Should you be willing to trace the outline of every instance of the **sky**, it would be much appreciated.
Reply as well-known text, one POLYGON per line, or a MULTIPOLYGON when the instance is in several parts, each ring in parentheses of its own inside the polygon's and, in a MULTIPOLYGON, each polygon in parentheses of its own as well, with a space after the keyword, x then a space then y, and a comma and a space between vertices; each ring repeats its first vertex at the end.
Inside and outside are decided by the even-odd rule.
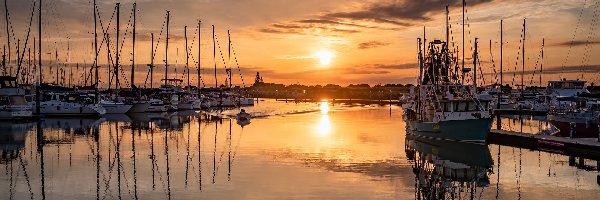
MULTIPOLYGON (((108 86, 108 55, 103 30, 109 33, 112 62, 115 62, 116 30, 115 3, 120 2, 120 49, 121 83, 129 83, 132 61, 132 4, 137 1, 135 60, 135 85, 149 84, 147 64, 151 63, 151 52, 155 52, 154 85, 165 75, 165 29, 166 10, 170 11, 168 60, 169 64, 168 78, 181 78, 187 84, 184 27, 187 26, 190 79, 192 86, 197 84, 197 61, 200 60, 202 82, 207 86, 215 85, 214 68, 216 63, 218 85, 225 82, 225 65, 234 71, 232 80, 235 85, 251 85, 258 71, 266 82, 313 85, 330 83, 342 85, 365 83, 372 84, 402 84, 415 83, 418 72, 417 57, 417 38, 422 37, 424 27, 427 40, 445 38, 445 6, 450 5, 451 42, 462 58, 462 9, 460 0, 425 0, 421 1, 399 0, 192 0, 103 0, 98 2, 99 20, 98 27, 100 47, 99 56, 102 87, 108 86), (213 24, 215 28, 216 51, 213 55, 213 24), (151 49, 151 32, 155 35, 154 41, 155 49, 151 49), (198 24, 201 20, 200 41, 198 46, 198 24), (228 30, 230 31, 231 55, 228 46, 228 30)), ((563 78, 581 78, 598 83, 599 57, 597 32, 599 2, 587 0, 466 0, 464 49, 466 67, 471 67, 475 37, 479 40, 480 69, 484 76, 480 84, 497 83, 500 66, 500 20, 504 20, 504 42, 503 57, 504 84, 520 82, 522 69, 521 38, 524 18, 526 18, 525 63, 524 84, 545 85, 547 80, 563 78), (540 59, 544 40, 544 58, 540 59), (542 83, 538 80, 543 66, 542 83)), ((48 60, 43 69, 45 82, 55 81, 57 63, 62 63, 65 74, 73 74, 72 82, 81 81, 94 60, 93 40, 94 24, 92 0, 44 0, 42 6, 43 60, 48 60)), ((15 60, 17 47, 23 48, 27 35, 33 4, 40 0, 8 0, 11 59, 15 60)), ((7 48, 6 20, 0 24, 0 42, 7 48)), ((27 47, 32 48, 33 38, 37 36, 37 9, 27 47)))

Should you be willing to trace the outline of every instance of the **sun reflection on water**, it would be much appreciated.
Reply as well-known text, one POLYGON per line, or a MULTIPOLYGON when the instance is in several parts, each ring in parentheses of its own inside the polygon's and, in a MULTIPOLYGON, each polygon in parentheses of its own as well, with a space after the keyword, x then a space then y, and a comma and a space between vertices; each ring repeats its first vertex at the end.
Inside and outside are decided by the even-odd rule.
POLYGON ((319 108, 322 114, 326 115, 327 113, 328 115, 329 109, 330 111, 329 104, 327 101, 322 101, 320 104, 319 108))
POLYGON ((331 134, 331 128, 332 130, 331 122, 328 115, 322 115, 319 123, 317 127, 317 132, 319 137, 323 137, 328 136, 331 134))

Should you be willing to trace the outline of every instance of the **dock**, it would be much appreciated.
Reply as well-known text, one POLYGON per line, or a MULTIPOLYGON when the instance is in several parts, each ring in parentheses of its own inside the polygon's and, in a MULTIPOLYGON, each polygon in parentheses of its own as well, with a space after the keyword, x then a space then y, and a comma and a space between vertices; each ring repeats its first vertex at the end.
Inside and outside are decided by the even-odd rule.
POLYGON ((524 109, 494 109, 493 113, 496 115, 522 115, 541 116, 545 116, 549 113, 546 111, 537 111, 524 109))
POLYGON ((600 143, 597 138, 573 138, 558 137, 546 135, 540 135, 521 133, 494 129, 492 129, 488 138, 488 144, 496 144, 521 148, 544 151, 554 153, 585 158, 589 159, 600 160, 600 143))

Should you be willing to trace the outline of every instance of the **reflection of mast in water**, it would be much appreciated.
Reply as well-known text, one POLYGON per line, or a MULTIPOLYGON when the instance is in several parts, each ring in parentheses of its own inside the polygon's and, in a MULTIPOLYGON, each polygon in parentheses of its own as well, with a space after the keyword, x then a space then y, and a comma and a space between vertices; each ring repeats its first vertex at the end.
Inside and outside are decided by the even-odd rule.
POLYGON ((117 175, 118 175, 117 180, 118 196, 120 200, 122 198, 121 193, 121 170, 120 151, 120 140, 119 131, 118 122, 115 122, 116 140, 116 153, 117 171, 117 175))
POLYGON ((100 189, 100 150, 99 133, 99 129, 98 127, 94 127, 93 130, 93 136, 95 140, 96 144, 96 187, 96 200, 100 200, 100 193, 99 195, 100 189))
POLYGON ((229 136, 228 143, 229 147, 228 156, 228 181, 232 180, 231 179, 231 151, 232 135, 232 120, 230 117, 229 122, 230 120, 229 127, 229 136))
POLYGON ((501 148, 499 144, 498 147, 497 160, 496 160, 498 164, 497 165, 497 170, 496 168, 497 173, 497 177, 496 190, 496 199, 500 198, 499 197, 499 193, 500 187, 499 189, 500 175, 500 168, 501 156, 501 148))
POLYGON ((170 172, 169 161, 168 144, 168 130, 165 130, 165 151, 166 161, 167 179, 167 187, 168 199, 171 199, 171 195, 170 178, 170 172))
POLYGON ((150 128, 151 140, 151 146, 150 144, 151 149, 151 153, 150 158, 151 158, 152 178, 152 188, 154 191, 155 187, 155 162, 154 145, 154 128, 152 127, 150 128))
MULTIPOLYGON (((132 122, 131 130, 132 140, 132 147, 133 157, 132 155, 133 163, 133 167, 134 185, 134 195, 135 199, 138 199, 137 188, 137 176, 136 161, 136 157, 135 138, 135 130, 132 122)), ((138 130, 141 132, 141 129, 138 130)))
MULTIPOLYGON (((198 168, 199 180, 198 178, 199 189, 201 192, 202 188, 202 170, 201 151, 201 118, 202 114, 200 113, 199 117, 198 118, 198 133, 197 137, 198 143, 198 164, 199 170, 198 168)), ((199 111, 201 112, 203 111, 199 111)))
POLYGON ((213 157, 213 172, 212 181, 213 185, 215 183, 216 171, 216 158, 217 144, 218 126, 218 122, 219 121, 215 122, 214 146, 213 157))
POLYGON ((43 136, 43 132, 41 124, 41 121, 38 121, 37 124, 37 149, 40 155, 40 163, 41 183, 41 187, 42 199, 45 200, 46 195, 45 194, 45 182, 44 163, 44 148, 43 150, 44 143, 43 136))
POLYGON ((190 157, 190 138, 191 124, 188 128, 187 134, 187 138, 186 155, 186 161, 185 178, 185 188, 187 188, 188 184, 189 165, 190 157))

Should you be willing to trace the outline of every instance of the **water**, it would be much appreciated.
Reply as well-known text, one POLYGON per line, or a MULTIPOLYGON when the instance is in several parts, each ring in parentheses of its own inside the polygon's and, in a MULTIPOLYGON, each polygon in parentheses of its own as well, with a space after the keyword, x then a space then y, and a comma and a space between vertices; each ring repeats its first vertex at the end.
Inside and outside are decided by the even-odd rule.
MULTIPOLYGON (((317 103, 295 104, 266 100, 247 110, 260 118, 253 119, 249 125, 242 127, 234 119, 208 120, 196 112, 127 116, 107 116, 102 119, 47 119, 41 122, 22 123, 0 122, 0 145, 3 151, 0 166, 0 191, 3 199, 278 199, 433 199, 437 198, 478 199, 595 199, 599 191, 597 161, 497 145, 480 145, 407 139, 401 108, 394 106, 333 105, 317 103)), ((238 111, 226 111, 225 115, 233 115, 238 111)))

